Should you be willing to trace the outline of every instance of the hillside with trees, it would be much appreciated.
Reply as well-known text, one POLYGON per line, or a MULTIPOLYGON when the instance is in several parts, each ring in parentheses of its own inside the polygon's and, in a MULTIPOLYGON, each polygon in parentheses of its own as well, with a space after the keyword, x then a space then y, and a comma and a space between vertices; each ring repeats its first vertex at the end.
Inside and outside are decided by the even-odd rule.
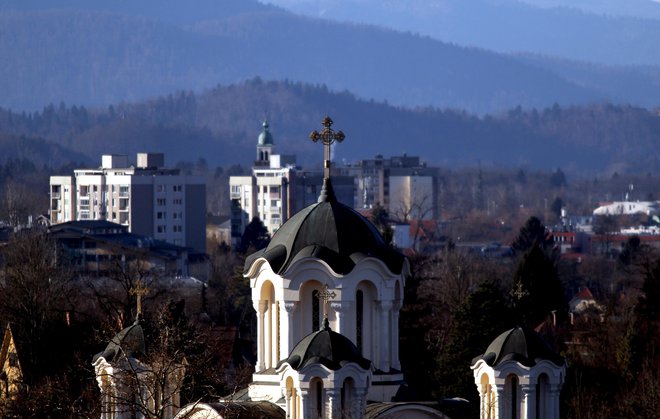
POLYGON ((301 16, 252 1, 224 0, 216 4, 201 2, 191 10, 178 0, 171 0, 163 7, 132 6, 126 1, 104 7, 71 0, 56 8, 42 2, 27 2, 27 6, 4 4, 0 14, 0 56, 0 106, 33 111, 51 103, 64 102, 87 106, 104 106, 110 103, 139 101, 178 90, 202 91, 218 84, 228 85, 257 76, 274 80, 289 80, 326 85, 332 89, 350 91, 359 97, 411 107, 422 106, 451 107, 480 113, 495 112, 518 106, 543 108, 556 103, 564 105, 593 103, 609 100, 648 106, 657 105, 657 69, 650 69, 650 76, 641 69, 622 67, 605 71, 601 67, 582 70, 593 77, 572 77, 565 71, 539 61, 532 63, 519 57, 445 42, 435 39, 373 26, 342 23, 301 16), (644 87, 629 93, 628 86, 612 82, 618 74, 635 79, 644 87), (579 82, 584 78, 591 80, 587 85, 579 82))
MULTIPOLYGON (((320 165, 319 150, 307 137, 312 130, 319 128, 321 119, 328 113, 347 135, 347 141, 332 153, 338 161, 350 162, 378 154, 389 155, 403 154, 420 155, 430 165, 453 167, 470 166, 527 168, 533 170, 553 170, 559 167, 572 175, 591 175, 619 173, 658 173, 657 146, 660 135, 660 116, 658 112, 630 106, 598 105, 579 107, 552 107, 536 110, 513 109, 506 113, 481 117, 456 110, 427 108, 405 109, 378 102, 362 100, 350 93, 333 91, 324 86, 287 82, 266 81, 256 78, 242 83, 217 87, 204 93, 180 92, 142 102, 116 104, 103 108, 86 108, 81 106, 49 105, 40 112, 19 113, 0 108, 0 132, 15 138, 42 139, 63 148, 47 153, 53 158, 64 155, 63 150, 77 150, 69 159, 98 162, 101 154, 115 153, 132 155, 139 151, 154 150, 165 152, 171 165, 180 160, 196 162, 202 156, 211 166, 250 165, 262 121, 268 118, 279 153, 296 153, 302 165, 320 165)), ((21 158, 30 141, 42 140, 26 140, 7 149, 7 157, 21 158)))

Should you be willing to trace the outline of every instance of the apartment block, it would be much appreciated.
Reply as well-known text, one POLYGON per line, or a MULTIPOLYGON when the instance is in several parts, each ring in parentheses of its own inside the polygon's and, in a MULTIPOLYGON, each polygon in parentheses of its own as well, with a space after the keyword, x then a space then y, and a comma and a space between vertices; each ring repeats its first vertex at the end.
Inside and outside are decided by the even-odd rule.
POLYGON ((190 247, 199 252, 205 252, 206 185, 202 178, 183 174, 177 169, 164 168, 164 155, 160 153, 137 153, 136 164, 130 164, 127 155, 103 155, 101 167, 95 168, 74 170, 73 176, 51 176, 50 181, 50 218, 52 224, 82 220, 107 220, 126 226, 131 233, 148 236, 180 246, 190 247))

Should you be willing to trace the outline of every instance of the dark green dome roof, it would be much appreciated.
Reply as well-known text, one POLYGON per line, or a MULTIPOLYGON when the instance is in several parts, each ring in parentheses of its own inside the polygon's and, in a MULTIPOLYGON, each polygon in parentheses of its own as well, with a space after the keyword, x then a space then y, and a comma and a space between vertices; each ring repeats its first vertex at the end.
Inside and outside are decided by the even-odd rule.
POLYGON ((140 324, 137 321, 121 331, 109 342, 104 351, 94 356, 93 360, 94 362, 100 357, 104 357, 107 361, 112 362, 116 361, 123 356, 130 358, 138 357, 145 354, 145 342, 143 330, 140 324))
POLYGON ((268 246, 246 258, 244 272, 248 271, 250 267, 258 258, 263 257, 268 261, 274 272, 280 274, 296 261, 306 257, 312 257, 324 260, 336 273, 343 274, 350 273, 357 263, 367 257, 374 257, 384 262, 391 271, 398 274, 402 272, 405 259, 401 253, 389 247, 373 224, 353 209, 336 201, 330 181, 326 180, 318 202, 303 209, 286 222, 274 235, 268 246))
POLYGON ((264 121, 262 125, 263 129, 261 133, 259 134, 258 139, 258 145, 273 145, 274 143, 272 134, 269 131, 269 126, 267 121, 264 121))
POLYGON ((524 328, 516 327, 501 334, 491 342, 484 354, 474 358, 472 364, 473 364, 482 358, 489 366, 494 367, 506 361, 511 360, 516 361, 526 366, 530 367, 535 365, 542 360, 548 360, 559 366, 564 365, 564 359, 553 351, 540 335, 534 331, 524 328))
POLYGON ((356 346, 346 337, 338 333, 331 330, 326 319, 324 328, 304 337, 294 348, 288 358, 280 361, 279 366, 287 362, 293 369, 298 371, 308 365, 319 363, 332 370, 338 370, 348 363, 357 363, 362 369, 369 369, 371 365, 371 361, 363 358, 356 346))

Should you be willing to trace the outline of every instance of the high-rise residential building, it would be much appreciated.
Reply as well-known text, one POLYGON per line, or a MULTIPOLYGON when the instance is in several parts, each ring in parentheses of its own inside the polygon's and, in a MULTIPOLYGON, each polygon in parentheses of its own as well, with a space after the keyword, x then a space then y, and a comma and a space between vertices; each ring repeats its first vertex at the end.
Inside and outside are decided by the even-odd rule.
MULTIPOLYGON (((296 164, 296 156, 275 154, 275 144, 267 120, 263 125, 257 141, 257 158, 249 176, 230 176, 230 197, 232 204, 232 243, 237 245, 247 224, 255 217, 259 217, 271 235, 294 214, 306 206, 316 202, 323 183, 323 176, 321 172, 302 171, 296 164)), ((346 176, 337 176, 335 180, 335 194, 347 202, 353 203, 354 188, 353 179, 346 176)))
POLYGON ((50 218, 52 224, 81 220, 107 220, 127 226, 130 232, 165 241, 176 245, 190 247, 199 252, 205 252, 206 187, 204 178, 182 174, 179 169, 164 168, 164 153, 138 153, 136 165, 130 164, 127 155, 103 155, 101 167, 75 170, 73 176, 50 176, 50 218))
POLYGON ((433 219, 438 217, 437 192, 437 184, 438 172, 437 168, 431 168, 422 163, 418 156, 404 156, 394 156, 388 159, 379 154, 373 159, 364 159, 343 168, 341 173, 354 177, 356 186, 355 202, 356 208, 371 208, 377 204, 381 205, 386 208, 392 217, 407 221, 417 219, 433 219))

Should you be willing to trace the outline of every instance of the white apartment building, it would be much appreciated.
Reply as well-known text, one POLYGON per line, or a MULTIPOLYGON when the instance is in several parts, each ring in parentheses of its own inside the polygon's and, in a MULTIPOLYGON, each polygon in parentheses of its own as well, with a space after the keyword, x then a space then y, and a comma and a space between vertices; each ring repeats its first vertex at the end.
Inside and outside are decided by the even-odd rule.
MULTIPOLYGON (((296 165, 296 155, 273 154, 275 150, 274 141, 267 122, 263 122, 262 131, 258 137, 256 159, 250 176, 230 176, 230 197, 232 204, 231 225, 232 245, 238 244, 247 224, 255 217, 259 217, 272 236, 288 219, 303 208, 317 201, 323 182, 323 173, 303 171, 296 165)), ((341 201, 352 205, 354 201, 354 179, 348 176, 333 176, 333 184, 336 195, 341 201)))
POLYGON ((295 156, 273 154, 274 144, 272 135, 269 131, 268 123, 264 122, 262 131, 258 137, 257 150, 257 157, 250 176, 230 176, 230 198, 232 202, 232 241, 236 244, 239 240, 246 226, 253 217, 259 217, 266 227, 271 235, 290 217, 290 207, 289 186, 296 174, 295 156))
POLYGON ((183 174, 177 169, 164 168, 164 155, 160 153, 138 153, 136 165, 129 164, 127 155, 102 155, 102 167, 89 169, 75 169, 73 176, 50 176, 50 195, 51 199, 49 211, 52 224, 81 220, 106 220, 128 226, 130 232, 153 237, 176 245, 190 247, 199 252, 205 252, 206 185, 202 178, 183 174))

